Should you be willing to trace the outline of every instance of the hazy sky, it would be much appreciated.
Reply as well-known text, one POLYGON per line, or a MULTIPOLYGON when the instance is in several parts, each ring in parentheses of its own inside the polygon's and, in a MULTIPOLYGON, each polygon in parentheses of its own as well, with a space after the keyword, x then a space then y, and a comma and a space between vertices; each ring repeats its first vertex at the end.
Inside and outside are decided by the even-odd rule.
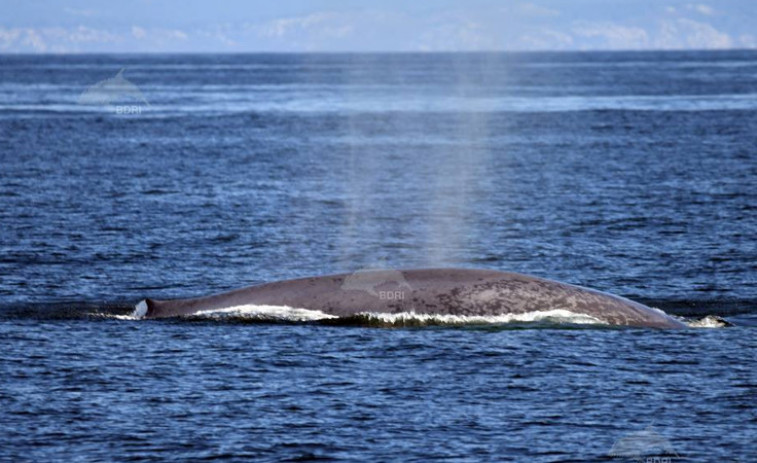
POLYGON ((445 51, 478 50, 715 49, 757 48, 757 0, 725 0, 698 2, 670 0, 565 0, 503 1, 481 0, 454 1, 440 0, 414 1, 281 0, 265 1, 221 0, 109 0, 0 0, 0 52, 175 52, 338 51, 445 51))

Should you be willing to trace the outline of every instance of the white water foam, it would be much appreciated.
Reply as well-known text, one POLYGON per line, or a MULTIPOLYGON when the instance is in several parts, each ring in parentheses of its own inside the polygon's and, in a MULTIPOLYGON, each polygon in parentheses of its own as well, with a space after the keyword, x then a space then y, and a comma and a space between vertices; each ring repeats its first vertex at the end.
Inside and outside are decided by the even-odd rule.
MULTIPOLYGON (((356 313, 353 317, 364 317, 371 321, 375 321, 388 324, 448 324, 452 325, 473 324, 502 324, 520 322, 546 322, 558 324, 607 324, 602 321, 589 315, 571 312, 563 309, 491 316, 474 316, 431 314, 424 314, 411 312, 395 313, 382 313, 364 312, 356 313)), ((217 309, 197 312, 189 317, 193 318, 216 319, 239 319, 297 322, 315 321, 341 318, 320 311, 284 306, 250 305, 243 305, 221 309, 217 309)))
POLYGON ((586 314, 576 313, 561 309, 555 309, 546 311, 529 312, 520 314, 507 314, 487 316, 474 316, 439 314, 421 314, 412 312, 396 313, 360 313, 356 315, 392 324, 400 324, 404 322, 418 322, 436 324, 448 324, 452 325, 463 324, 502 324, 511 323, 546 322, 558 324, 607 324, 601 320, 586 314))
MULTIPOLYGON (((375 323, 390 325, 450 325, 528 323, 544 322, 554 324, 608 324, 603 321, 590 315, 572 312, 564 309, 552 309, 554 310, 529 312, 520 314, 508 314, 489 316, 477 316, 426 314, 412 312, 392 313, 358 312, 352 317, 365 317, 367 324, 375 323)), ((185 317, 194 319, 227 320, 240 319, 258 321, 305 322, 341 318, 320 311, 286 306, 258 305, 243 305, 219 309, 201 311, 185 317)), ((693 320, 675 317, 691 328, 719 328, 732 326, 728 321, 716 316, 708 316, 701 319, 693 320)), ((139 320, 145 317, 148 309, 146 301, 142 300, 136 305, 132 315, 113 315, 109 317, 124 320, 139 320)), ((651 307, 655 311, 667 315, 663 310, 651 307)))
MULTIPOLYGON (((363 317, 371 321, 393 325, 412 324, 447 324, 452 325, 475 324, 495 324, 545 322, 557 324, 606 324, 606 322, 590 315, 572 312, 564 309, 553 309, 553 310, 529 312, 518 314, 507 314, 487 316, 475 316, 440 314, 427 314, 411 312, 393 313, 358 312, 353 317, 363 317)), ((226 308, 200 311, 185 318, 218 320, 229 319, 239 319, 264 321, 305 322, 341 318, 321 311, 285 306, 263 305, 241 305, 226 308)), ((117 318, 127 320, 136 320, 144 318, 147 312, 147 303, 143 300, 136 305, 133 313, 128 316, 116 316, 117 318)))
POLYGON ((687 325, 692 328, 721 328, 731 326, 733 325, 719 316, 709 315, 700 319, 694 320, 683 320, 687 325))
POLYGON ((200 311, 188 317, 194 318, 211 319, 237 319, 260 320, 295 322, 318 321, 318 320, 340 318, 320 311, 284 306, 260 305, 242 305, 219 309, 200 311))

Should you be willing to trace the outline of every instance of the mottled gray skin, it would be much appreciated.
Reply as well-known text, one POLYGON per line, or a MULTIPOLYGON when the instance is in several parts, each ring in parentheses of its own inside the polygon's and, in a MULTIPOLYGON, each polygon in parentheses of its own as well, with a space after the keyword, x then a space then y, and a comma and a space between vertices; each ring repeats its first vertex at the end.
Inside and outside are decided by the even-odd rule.
MULTIPOLYGON (((162 301, 147 299, 147 318, 171 317, 242 305, 273 305, 316 310, 336 316, 347 316, 363 313, 403 313, 480 316, 490 316, 562 309, 591 316, 611 325, 663 328, 682 328, 686 325, 659 311, 621 297, 581 287, 521 274, 486 270, 458 269, 418 269, 401 271, 404 281, 397 281, 397 271, 377 272, 373 282, 356 286, 350 282, 356 274, 340 274, 274 282, 200 298, 162 301)), ((360 275, 361 281, 365 281, 366 276, 360 275)))

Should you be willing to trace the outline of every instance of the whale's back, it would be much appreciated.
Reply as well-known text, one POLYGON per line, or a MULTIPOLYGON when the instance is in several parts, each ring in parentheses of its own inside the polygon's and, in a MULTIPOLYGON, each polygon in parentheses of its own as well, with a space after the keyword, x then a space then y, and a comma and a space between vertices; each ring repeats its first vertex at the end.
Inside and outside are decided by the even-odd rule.
POLYGON ((560 310, 591 317, 605 324, 670 328, 677 328, 686 326, 662 312, 624 298, 599 291, 527 275, 489 270, 457 269, 417 269, 413 270, 375 270, 274 282, 201 298, 166 301, 146 300, 148 317, 174 316, 244 305, 264 305, 285 306, 315 310, 331 315, 345 317, 361 314, 394 314, 409 313, 427 315, 448 315, 482 317, 560 310))

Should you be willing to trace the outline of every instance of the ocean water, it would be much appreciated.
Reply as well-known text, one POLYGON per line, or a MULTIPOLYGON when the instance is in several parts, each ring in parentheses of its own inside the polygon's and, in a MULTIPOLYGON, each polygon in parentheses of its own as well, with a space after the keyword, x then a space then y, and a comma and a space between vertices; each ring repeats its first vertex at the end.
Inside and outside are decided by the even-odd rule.
POLYGON ((757 461, 757 340, 757 51, 725 52, 477 54, 146 55, 0 56, 0 461, 242 461, 626 461, 662 450, 675 461, 757 461), (668 331, 624 329, 548 321, 384 328, 242 316, 147 321, 128 318, 138 299, 196 296, 267 281, 372 268, 439 267, 487 268, 527 273, 613 292, 690 320, 715 314, 735 326, 668 331))

